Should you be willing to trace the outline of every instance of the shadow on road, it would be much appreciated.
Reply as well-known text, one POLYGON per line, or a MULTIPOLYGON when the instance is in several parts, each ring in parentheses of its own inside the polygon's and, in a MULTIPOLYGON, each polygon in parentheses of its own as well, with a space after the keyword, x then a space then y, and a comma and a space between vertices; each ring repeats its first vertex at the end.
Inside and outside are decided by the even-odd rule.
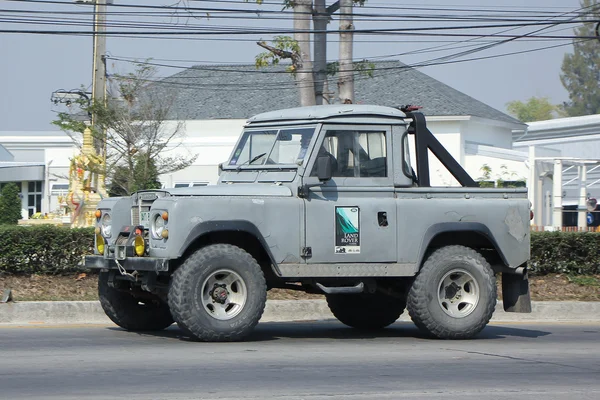
MULTIPOLYGON (((356 340, 391 338, 401 339, 406 338, 426 340, 435 340, 420 331, 410 322, 398 322, 385 329, 374 332, 363 331, 347 327, 336 321, 303 321, 301 322, 272 322, 260 323, 255 330, 245 341, 250 342, 258 342, 288 339, 323 339, 356 340)), ((518 328, 513 326, 504 327, 495 325, 486 327, 478 336, 471 340, 498 340, 510 337, 529 338, 536 338, 550 335, 550 332, 538 330, 518 328)), ((176 339, 184 341, 195 341, 175 325, 165 330, 156 332, 131 332, 131 334, 176 339)), ((122 328, 108 328, 112 330, 122 331, 122 328)))

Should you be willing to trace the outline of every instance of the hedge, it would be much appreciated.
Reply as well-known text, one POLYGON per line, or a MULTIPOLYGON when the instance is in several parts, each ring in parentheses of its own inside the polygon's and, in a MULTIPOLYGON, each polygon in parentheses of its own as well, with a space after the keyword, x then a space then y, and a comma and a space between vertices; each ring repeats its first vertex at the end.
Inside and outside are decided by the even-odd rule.
POLYGON ((600 274, 600 233, 586 232, 588 233, 574 232, 531 232, 531 259, 529 266, 532 275, 544 275, 558 273, 563 274, 574 275, 578 274, 585 275, 593 275, 600 274))
MULTIPOLYGON (((82 256, 93 252, 94 233, 92 228, 84 228, 74 229, 45 225, 32 227, 16 226, 0 226, 0 273, 27 274, 63 274, 76 272, 82 269, 78 264, 82 261, 82 256)), ((600 233, 554 232, 531 232, 531 260, 529 266, 532 275, 545 275, 555 273, 593 275, 600 274, 600 233)))
POLYGON ((94 228, 78 228, 74 229, 49 225, 31 226, 18 226, 0 225, 0 273, 25 274, 47 274, 51 275, 72 273, 81 270, 80 264, 84 255, 93 253, 94 233, 94 228))

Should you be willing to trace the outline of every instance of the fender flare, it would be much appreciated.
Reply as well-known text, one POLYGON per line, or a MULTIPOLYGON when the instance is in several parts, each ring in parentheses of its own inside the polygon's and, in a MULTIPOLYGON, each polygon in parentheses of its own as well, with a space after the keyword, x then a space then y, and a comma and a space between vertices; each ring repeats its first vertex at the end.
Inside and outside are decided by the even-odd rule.
POLYGON ((509 265, 506 258, 488 227, 482 223, 474 222, 445 222, 431 225, 425 233, 422 242, 419 252, 416 266, 420 269, 420 268, 424 260, 425 254, 430 244, 436 236, 443 233, 454 232, 472 232, 480 234, 488 240, 493 246, 499 255, 502 261, 505 265, 509 265))
POLYGON ((183 255, 192 244, 195 241, 202 236, 212 232, 235 231, 248 233, 256 238, 260 243, 270 259, 275 270, 278 270, 278 265, 275 260, 265 239, 257 227, 252 223, 246 220, 213 220, 199 223, 192 228, 179 250, 177 254, 178 259, 183 256, 183 255))

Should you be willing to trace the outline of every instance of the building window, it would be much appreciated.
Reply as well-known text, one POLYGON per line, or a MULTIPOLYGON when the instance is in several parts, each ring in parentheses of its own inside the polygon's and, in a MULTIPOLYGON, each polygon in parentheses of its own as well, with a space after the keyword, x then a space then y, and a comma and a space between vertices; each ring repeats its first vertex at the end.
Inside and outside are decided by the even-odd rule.
POLYGON ((210 183, 206 182, 177 182, 176 184, 175 182, 174 188, 193 187, 206 186, 210 183))
POLYGON ((56 196, 63 196, 67 194, 69 189, 69 184, 52 184, 51 191, 51 195, 56 196))
POLYGON ((28 198, 27 205, 28 213, 29 217, 36 213, 41 212, 42 202, 42 187, 43 181, 32 181, 28 183, 28 198))

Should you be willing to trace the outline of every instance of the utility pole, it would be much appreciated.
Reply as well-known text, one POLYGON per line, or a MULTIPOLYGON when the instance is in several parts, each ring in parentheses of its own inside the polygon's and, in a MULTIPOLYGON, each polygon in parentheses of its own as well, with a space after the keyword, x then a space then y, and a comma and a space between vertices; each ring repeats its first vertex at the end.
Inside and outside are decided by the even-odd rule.
POLYGON ((342 103, 354 103, 354 78, 353 51, 353 33, 354 29, 353 20, 353 0, 340 0, 340 22, 339 67, 338 90, 340 99, 342 103))
POLYGON ((299 87, 301 106, 310 106, 316 104, 315 95, 313 71, 313 65, 310 55, 310 25, 312 17, 312 0, 294 0, 294 38, 298 43, 300 60, 300 64, 297 72, 297 83, 299 87))
POLYGON ((327 13, 326 0, 314 0, 314 19, 313 17, 315 31, 314 36, 314 57, 315 75, 314 80, 316 103, 318 105, 322 105, 327 101, 324 93, 325 89, 325 83, 327 76, 326 70, 327 66, 326 60, 327 48, 327 36, 326 31, 329 20, 329 14, 327 13))
MULTIPOLYGON (((95 0, 94 7, 94 20, 93 43, 93 71, 92 94, 93 104, 105 104, 106 98, 106 64, 105 60, 106 48, 106 8, 107 0, 95 0)), ((98 155, 104 156, 104 138, 98 138, 96 133, 94 140, 94 147, 98 155)), ((94 129, 97 122, 97 115, 93 111, 92 118, 92 129, 94 129)))

